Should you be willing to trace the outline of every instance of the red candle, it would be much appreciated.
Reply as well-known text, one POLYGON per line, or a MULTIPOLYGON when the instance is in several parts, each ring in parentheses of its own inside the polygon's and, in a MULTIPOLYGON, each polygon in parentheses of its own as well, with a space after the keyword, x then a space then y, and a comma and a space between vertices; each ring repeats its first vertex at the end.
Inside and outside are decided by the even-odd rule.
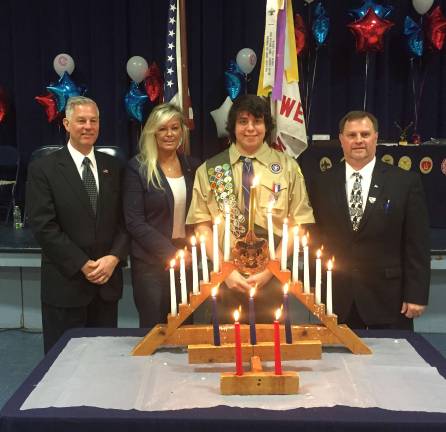
POLYGON ((241 338, 239 318, 240 314, 239 310, 235 310, 237 311, 234 311, 234 322, 235 348, 236 372, 236 375, 240 376, 243 375, 242 357, 241 344, 241 338))
POLYGON ((276 311, 274 325, 274 348, 275 370, 275 374, 277 375, 281 375, 282 373, 281 361, 280 340, 280 334, 279 321, 281 313, 281 309, 277 309, 276 311))

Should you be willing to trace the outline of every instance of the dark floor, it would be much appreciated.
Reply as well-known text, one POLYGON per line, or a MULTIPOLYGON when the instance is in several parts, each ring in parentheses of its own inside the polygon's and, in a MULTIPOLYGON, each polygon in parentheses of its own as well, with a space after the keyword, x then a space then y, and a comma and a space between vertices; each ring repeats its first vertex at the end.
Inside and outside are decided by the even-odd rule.
MULTIPOLYGON (((17 330, 0 330, 0 409, 43 357, 42 333, 31 332, 24 330, 17 330)), ((446 335, 441 333, 421 333, 432 345, 446 357, 446 335)))

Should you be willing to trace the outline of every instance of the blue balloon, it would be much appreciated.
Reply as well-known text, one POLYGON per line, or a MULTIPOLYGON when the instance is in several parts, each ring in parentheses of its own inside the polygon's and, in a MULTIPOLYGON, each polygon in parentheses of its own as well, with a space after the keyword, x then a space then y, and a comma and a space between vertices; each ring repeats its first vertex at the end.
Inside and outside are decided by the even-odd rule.
POLYGON ((370 8, 373 10, 375 14, 381 18, 386 18, 391 14, 393 10, 393 6, 389 5, 385 6, 377 4, 372 0, 365 0, 363 4, 360 8, 350 10, 349 12, 355 19, 359 19, 364 18, 370 8))
POLYGON ((231 100, 236 99, 239 95, 241 91, 244 86, 244 74, 234 60, 230 60, 227 71, 224 72, 225 80, 225 87, 228 94, 231 100))
POLYGON ((143 106, 149 97, 139 89, 138 84, 134 81, 131 82, 129 90, 124 99, 126 111, 130 118, 142 123, 142 112, 143 106))
POLYGON ((314 13, 315 17, 312 27, 312 31, 317 44, 319 46, 323 45, 327 37, 329 31, 330 25, 330 20, 326 13, 325 9, 321 3, 317 3, 314 13))
POLYGON ((69 97, 81 95, 81 90, 71 79, 68 73, 64 72, 57 85, 50 85, 46 87, 48 91, 52 93, 56 97, 57 109, 61 113, 65 108, 66 104, 69 97))
POLYGON ((411 53, 419 57, 423 55, 424 48, 423 31, 420 25, 418 24, 407 15, 404 22, 404 35, 407 36, 407 42, 409 50, 411 53))
POLYGON ((230 59, 227 72, 238 74, 243 77, 244 76, 244 72, 241 70, 236 61, 230 59))

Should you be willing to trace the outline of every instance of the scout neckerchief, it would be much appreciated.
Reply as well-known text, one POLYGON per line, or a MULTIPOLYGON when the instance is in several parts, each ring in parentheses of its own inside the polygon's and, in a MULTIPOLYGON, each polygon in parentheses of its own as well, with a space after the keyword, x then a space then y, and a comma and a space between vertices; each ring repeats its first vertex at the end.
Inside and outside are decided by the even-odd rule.
POLYGON ((236 238, 240 238, 245 236, 247 231, 247 222, 245 217, 237 206, 237 200, 234 191, 234 183, 232 170, 229 157, 229 148, 208 160, 206 164, 208 179, 210 187, 214 194, 219 209, 223 214, 225 211, 225 206, 228 205, 230 209, 231 231, 236 238))

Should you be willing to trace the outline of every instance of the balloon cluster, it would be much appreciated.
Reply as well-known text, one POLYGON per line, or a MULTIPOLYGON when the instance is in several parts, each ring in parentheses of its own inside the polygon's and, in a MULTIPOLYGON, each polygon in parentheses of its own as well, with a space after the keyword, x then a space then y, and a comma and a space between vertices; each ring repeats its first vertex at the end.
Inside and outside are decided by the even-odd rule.
POLYGON ((44 106, 46 115, 48 122, 54 121, 65 109, 69 97, 82 95, 86 93, 87 89, 85 87, 77 86, 70 77, 70 75, 74 70, 75 66, 73 58, 69 55, 64 53, 60 53, 54 58, 53 65, 55 71, 59 76, 60 78, 57 84, 51 84, 46 87, 48 93, 34 98, 40 105, 44 106))
POLYGON ((130 118, 141 123, 143 118, 143 108, 148 98, 151 102, 162 101, 163 80, 158 65, 154 62, 149 66, 144 58, 140 56, 133 56, 128 61, 126 67, 127 72, 132 81, 130 85, 129 89, 124 98, 125 109, 130 118), (140 85, 144 80, 144 92, 140 89, 140 85))

